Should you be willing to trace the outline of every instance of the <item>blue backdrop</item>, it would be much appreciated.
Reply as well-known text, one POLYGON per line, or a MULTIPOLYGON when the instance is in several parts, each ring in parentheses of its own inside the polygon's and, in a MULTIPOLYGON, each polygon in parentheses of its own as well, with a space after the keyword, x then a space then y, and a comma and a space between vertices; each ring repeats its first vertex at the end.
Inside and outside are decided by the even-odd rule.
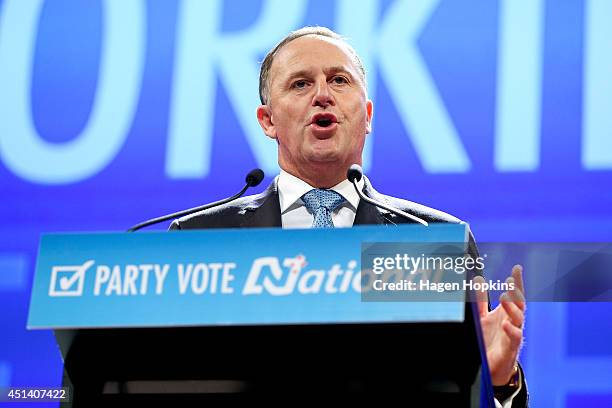
MULTIPOLYGON (((427 0, 157 1, 0 0, 0 176, 2 221, 0 231, 0 385, 57 385, 61 377, 61 362, 51 333, 24 330, 38 240, 41 232, 122 230, 141 220, 226 196, 240 188, 246 171, 261 166, 269 182, 277 170, 275 144, 260 131, 256 119, 258 62, 285 33, 304 25, 326 25, 347 36, 363 58, 368 70, 369 92, 375 104, 374 130, 367 143, 364 168, 379 190, 444 210, 469 221, 478 241, 609 241, 612 237, 612 105, 612 2, 605 0, 427 0)), ((530 304, 523 357, 534 406, 574 407, 612 405, 612 307, 608 304, 555 304, 530 304)))

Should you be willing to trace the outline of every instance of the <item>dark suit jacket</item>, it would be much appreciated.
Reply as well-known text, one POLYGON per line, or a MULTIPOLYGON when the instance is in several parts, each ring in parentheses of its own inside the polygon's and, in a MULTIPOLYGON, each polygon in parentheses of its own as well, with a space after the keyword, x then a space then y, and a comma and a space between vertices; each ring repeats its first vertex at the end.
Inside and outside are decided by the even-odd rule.
MULTIPOLYGON (((279 198, 276 178, 262 193, 251 196, 247 196, 221 206, 199 212, 176 220, 171 224, 170 229, 191 229, 257 227, 282 227, 279 198)), ((381 194, 374 189, 368 179, 364 177, 364 192, 366 196, 417 216, 430 223, 462 223, 459 219, 440 211, 412 202, 381 194)), ((373 224, 390 225, 413 223, 413 221, 396 215, 385 210, 367 203, 362 200, 357 209, 354 225, 369 225, 373 224)))
MULTIPOLYGON (((223 228, 282 227, 279 197, 276 178, 262 193, 256 195, 243 197, 221 206, 195 213, 173 221, 169 229, 173 230, 223 228)), ((414 215, 430 223, 464 223, 457 218, 443 212, 409 201, 381 194, 374 189, 368 179, 364 176, 364 186, 363 191, 365 195, 377 201, 385 203, 392 207, 414 215)), ((390 212, 360 200, 353 225, 384 225, 391 226, 399 224, 414 223, 414 221, 396 215, 390 212)), ((528 398, 527 387, 523 377, 523 386, 521 391, 513 401, 513 407, 526 407, 528 398)), ((478 258, 478 251, 472 234, 470 231, 468 251, 472 257, 478 258)))

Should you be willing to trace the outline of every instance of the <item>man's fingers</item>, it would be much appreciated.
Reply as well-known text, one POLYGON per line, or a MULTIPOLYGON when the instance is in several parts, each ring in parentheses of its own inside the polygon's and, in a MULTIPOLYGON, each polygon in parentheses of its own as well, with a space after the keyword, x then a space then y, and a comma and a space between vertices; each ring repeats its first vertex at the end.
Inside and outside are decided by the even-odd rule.
POLYGON ((508 296, 508 301, 514 302, 522 311, 526 310, 526 302, 524 294, 518 287, 518 285, 513 277, 508 277, 505 282, 510 285, 514 284, 514 289, 505 292, 508 296))
MULTIPOLYGON (((478 303, 478 308, 480 316, 483 317, 488 313, 488 295, 486 290, 476 290, 476 299, 478 303)), ((484 287, 483 283, 486 282, 482 276, 476 276, 473 280, 474 283, 479 283, 480 287, 484 287)))
POLYGON ((500 298, 500 302, 504 310, 508 316, 512 324, 518 328, 522 328, 524 321, 524 314, 521 308, 515 304, 510 297, 511 296, 507 293, 502 294, 500 298))
POLYGON ((522 265, 517 264, 512 268, 512 272, 511 274, 513 279, 516 284, 517 289, 523 294, 525 294, 524 283, 522 274, 523 270, 523 269, 522 265))
POLYGON ((510 346, 512 350, 518 353, 518 351, 521 345, 522 339, 523 338, 521 329, 513 325, 510 321, 507 320, 502 323, 502 327, 504 331, 507 335, 510 341, 510 346))

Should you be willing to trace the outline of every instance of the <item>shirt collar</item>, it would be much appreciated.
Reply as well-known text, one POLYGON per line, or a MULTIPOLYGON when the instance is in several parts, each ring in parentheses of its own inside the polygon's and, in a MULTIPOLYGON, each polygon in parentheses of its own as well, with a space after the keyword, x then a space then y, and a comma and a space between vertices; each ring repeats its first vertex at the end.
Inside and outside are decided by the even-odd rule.
MULTIPOLYGON (((306 193, 314 188, 306 182, 291 174, 281 169, 278 181, 279 199, 281 209, 281 213, 285 213, 289 209, 297 203, 302 205, 301 197, 306 193)), ((360 199, 351 182, 346 179, 331 188, 342 196, 352 208, 355 212, 360 199)), ((364 182, 362 178, 357 184, 360 189, 363 190, 364 182)))

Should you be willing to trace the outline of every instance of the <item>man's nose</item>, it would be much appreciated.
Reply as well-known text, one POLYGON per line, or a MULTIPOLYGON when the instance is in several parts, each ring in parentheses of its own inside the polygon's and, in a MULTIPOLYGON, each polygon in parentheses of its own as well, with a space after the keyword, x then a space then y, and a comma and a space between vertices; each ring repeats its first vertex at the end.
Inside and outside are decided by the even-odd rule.
POLYGON ((316 86, 315 90, 315 94, 313 97, 313 101, 312 106, 319 106, 324 108, 331 105, 331 106, 335 105, 334 99, 330 92, 329 85, 326 81, 320 81, 316 86))

